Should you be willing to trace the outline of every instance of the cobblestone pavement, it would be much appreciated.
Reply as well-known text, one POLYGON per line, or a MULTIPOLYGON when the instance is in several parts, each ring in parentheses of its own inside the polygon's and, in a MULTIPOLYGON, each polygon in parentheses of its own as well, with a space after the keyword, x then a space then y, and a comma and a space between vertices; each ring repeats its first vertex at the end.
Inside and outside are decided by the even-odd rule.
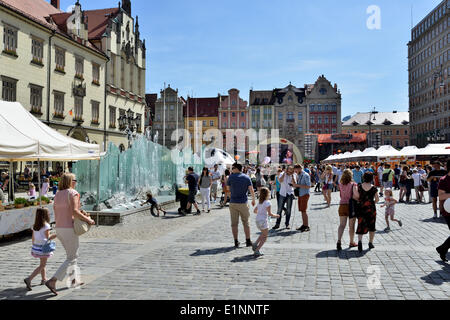
MULTIPOLYGON (((450 266, 441 262, 435 250, 449 235, 449 230, 443 220, 433 221, 431 204, 397 204, 396 216, 403 221, 403 228, 391 223, 391 232, 377 231, 374 242, 375 250, 367 250, 368 236, 363 237, 364 252, 360 255, 356 248, 347 249, 349 240, 347 229, 344 234, 342 253, 336 253, 338 218, 337 212, 339 193, 333 193, 333 206, 326 210, 321 194, 312 194, 309 213, 311 231, 306 233, 282 229, 276 232, 272 231, 263 249, 265 255, 257 259, 253 258, 251 248, 234 249, 228 208, 212 210, 210 214, 204 213, 200 216, 179 217, 173 208, 166 217, 155 218, 148 214, 134 217, 123 225, 95 229, 81 238, 79 264, 85 285, 78 289, 68 289, 64 283, 58 283, 59 295, 54 298, 44 286, 38 286, 40 276, 34 280, 33 292, 25 291, 23 280, 37 265, 37 261, 30 256, 30 238, 0 243, 0 299, 189 299, 264 299, 450 299, 450 266), (379 282, 375 279, 378 274, 379 282)), ((50 277, 64 260, 64 251, 57 241, 57 250, 48 263, 47 272, 50 277)), ((384 211, 378 207, 377 230, 385 230, 384 211)), ((252 213, 251 226, 252 240, 256 240, 258 233, 252 213)), ((301 215, 296 211, 293 220, 293 227, 301 226, 301 215)), ((242 225, 239 229, 240 243, 245 243, 242 225)))

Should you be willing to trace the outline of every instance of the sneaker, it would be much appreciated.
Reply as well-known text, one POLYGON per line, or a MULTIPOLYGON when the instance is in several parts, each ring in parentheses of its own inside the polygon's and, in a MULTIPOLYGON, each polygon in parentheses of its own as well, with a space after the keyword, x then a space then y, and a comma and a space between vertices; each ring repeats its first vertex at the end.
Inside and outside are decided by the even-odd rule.
POLYGON ((246 247, 251 247, 253 245, 251 241, 252 240, 247 239, 246 242, 246 247))
POLYGON ((287 225, 286 228, 288 230, 292 229, 291 228, 290 225, 287 225))
POLYGON ((201 214, 200 210, 196 210, 198 211, 193 215, 201 215, 201 214))
POLYGON ((403 225, 401 220, 399 220, 398 223, 401 228, 402 226, 403 225))
POLYGON ((369 245, 369 249, 374 249, 375 248, 373 244, 370 242, 369 241, 368 247, 369 245))
POLYGON ((299 231, 303 232, 303 231, 305 227, 304 225, 303 225, 295 230, 299 231))
POLYGON ((241 243, 237 240, 235 240, 235 248, 238 248, 240 244, 241 243))
POLYGON ((434 213, 433 219, 437 219, 438 218, 436 213, 435 215, 434 213))
POLYGON ((383 230, 386 232, 390 231, 390 227, 387 227, 383 230))
POLYGON ((275 225, 272 229, 272 230, 276 230, 279 229, 279 225, 275 225))
POLYGON ((255 253, 256 251, 257 246, 256 243, 253 243, 252 245, 252 249, 255 253))

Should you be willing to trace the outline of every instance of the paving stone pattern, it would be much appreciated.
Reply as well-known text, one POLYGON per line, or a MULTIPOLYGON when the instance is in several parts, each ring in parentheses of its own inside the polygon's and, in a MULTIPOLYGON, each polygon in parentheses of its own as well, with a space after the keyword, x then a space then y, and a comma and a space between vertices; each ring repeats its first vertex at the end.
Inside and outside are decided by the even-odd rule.
MULTIPOLYGON (((268 240, 263 248, 264 256, 257 259, 253 258, 251 248, 246 248, 243 230, 241 224, 239 230, 241 248, 234 249, 228 208, 212 210, 210 214, 204 213, 200 216, 177 217, 173 208, 166 219, 153 217, 149 215, 136 217, 140 232, 130 232, 133 222, 113 227, 101 227, 88 236, 81 238, 79 264, 85 285, 78 289, 68 289, 64 283, 58 283, 60 295, 53 297, 44 286, 38 286, 40 275, 35 280, 32 292, 25 291, 23 280, 37 265, 37 260, 32 258, 29 253, 31 240, 27 238, 0 244, 0 299, 67 299, 71 300, 98 299, 201 299, 260 299, 264 300, 281 299, 433 299, 450 299, 450 266, 441 262, 435 250, 449 235, 449 229, 443 220, 433 221, 431 204, 397 204, 395 215, 403 221, 403 228, 391 222, 391 232, 385 233, 384 209, 378 207, 377 228, 373 251, 367 249, 368 235, 363 238, 364 252, 360 255, 356 248, 348 249, 348 231, 344 231, 343 250, 340 254, 335 249, 337 238, 339 193, 333 193, 333 205, 326 209, 321 194, 313 194, 310 201, 309 216, 311 231, 306 233, 297 232, 294 228, 301 226, 301 215, 296 211, 293 217, 292 230, 271 231, 268 240), (159 229, 159 233, 152 237, 144 234, 147 225, 149 230, 159 229), (371 282, 377 274, 379 281, 371 282)), ((47 273, 50 277, 66 257, 61 245, 57 242, 57 250, 48 263, 47 273)), ((259 234, 252 215, 251 224, 252 240, 256 240, 259 234)))

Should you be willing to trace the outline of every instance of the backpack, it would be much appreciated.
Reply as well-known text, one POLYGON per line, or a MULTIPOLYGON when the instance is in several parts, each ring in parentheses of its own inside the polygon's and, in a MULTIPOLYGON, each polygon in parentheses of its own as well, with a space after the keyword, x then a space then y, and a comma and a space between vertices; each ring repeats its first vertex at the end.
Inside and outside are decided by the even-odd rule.
POLYGON ((392 171, 393 170, 389 170, 388 172, 383 174, 382 177, 382 182, 387 182, 389 181, 389 177, 392 171))

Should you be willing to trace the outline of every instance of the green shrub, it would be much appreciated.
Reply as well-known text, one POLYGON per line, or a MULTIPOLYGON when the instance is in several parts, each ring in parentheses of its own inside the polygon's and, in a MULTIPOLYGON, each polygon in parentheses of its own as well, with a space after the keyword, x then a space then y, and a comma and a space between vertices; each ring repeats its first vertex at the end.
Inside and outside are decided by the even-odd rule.
POLYGON ((14 201, 14 203, 15 205, 22 204, 26 205, 28 202, 28 200, 24 198, 16 198, 14 201))

